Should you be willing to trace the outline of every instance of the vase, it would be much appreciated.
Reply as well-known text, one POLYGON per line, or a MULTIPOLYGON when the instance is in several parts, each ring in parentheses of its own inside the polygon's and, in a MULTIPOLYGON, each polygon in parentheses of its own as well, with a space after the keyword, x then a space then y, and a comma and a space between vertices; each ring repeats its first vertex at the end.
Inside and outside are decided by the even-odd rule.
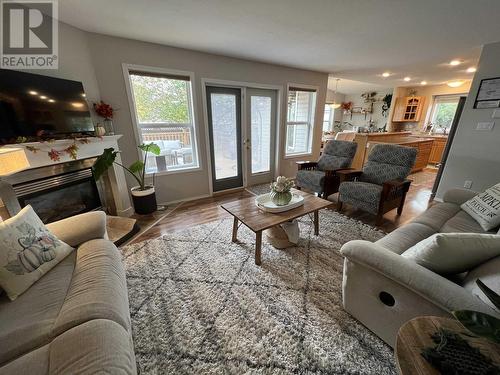
POLYGON ((104 127, 107 135, 112 135, 116 134, 114 132, 113 121, 110 119, 106 118, 105 120, 104 118, 104 127))
POLYGON ((274 191, 272 190, 270 194, 271 201, 278 206, 283 206, 289 204, 292 198, 292 193, 289 191, 284 192, 280 192, 274 191))

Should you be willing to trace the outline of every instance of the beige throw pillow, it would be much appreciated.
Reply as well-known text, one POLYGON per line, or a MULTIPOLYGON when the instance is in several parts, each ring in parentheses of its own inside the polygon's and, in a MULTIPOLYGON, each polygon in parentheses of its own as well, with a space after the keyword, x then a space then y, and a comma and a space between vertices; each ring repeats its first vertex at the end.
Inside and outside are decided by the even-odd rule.
POLYGON ((467 271, 492 258, 500 255, 500 236, 492 234, 460 233, 437 233, 423 240, 407 250, 402 255, 403 257, 414 260, 415 262, 432 271, 443 275, 456 274, 467 271))
POLYGON ((489 188, 482 193, 477 195, 461 205, 461 208, 477 221, 486 232, 500 225, 500 183, 489 188))
POLYGON ((0 223, 0 285, 5 291, 11 300, 15 299, 69 254, 73 248, 55 237, 46 227, 30 206, 28 205, 12 218, 0 223))

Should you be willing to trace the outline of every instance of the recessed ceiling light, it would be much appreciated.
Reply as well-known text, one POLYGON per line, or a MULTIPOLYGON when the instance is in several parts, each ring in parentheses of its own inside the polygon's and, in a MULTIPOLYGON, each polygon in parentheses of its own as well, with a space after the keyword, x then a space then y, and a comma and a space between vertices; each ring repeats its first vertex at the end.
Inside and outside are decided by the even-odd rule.
POLYGON ((456 80, 458 81, 451 81, 446 84, 450 87, 454 87, 453 88, 461 86, 463 83, 464 85, 464 81, 456 80))
POLYGON ((420 84, 422 85, 426 85, 427 83, 427 81, 423 80, 425 81, 421 81, 420 84))
POLYGON ((466 70, 468 73, 472 73, 476 72, 477 68, 475 67, 470 67, 466 70))
POLYGON ((56 102, 55 101, 54 99, 49 99, 48 101, 52 103, 56 102))
POLYGON ((411 78, 407 76, 408 77, 404 77, 404 81, 408 82, 409 80, 410 82, 411 78))
POLYGON ((84 106, 84 104, 79 102, 75 102, 71 103, 72 106, 76 108, 79 108, 84 106))
POLYGON ((382 72, 382 76, 385 78, 389 77, 390 75, 390 73, 388 72, 384 72, 383 74, 382 72))
POLYGON ((31 95, 38 95, 38 92, 34 91, 29 91, 27 92, 31 95))
POLYGON ((47 97, 43 95, 39 97, 42 99, 47 99, 47 97))
POLYGON ((448 63, 452 66, 456 66, 461 64, 461 61, 457 60, 453 60, 448 63))

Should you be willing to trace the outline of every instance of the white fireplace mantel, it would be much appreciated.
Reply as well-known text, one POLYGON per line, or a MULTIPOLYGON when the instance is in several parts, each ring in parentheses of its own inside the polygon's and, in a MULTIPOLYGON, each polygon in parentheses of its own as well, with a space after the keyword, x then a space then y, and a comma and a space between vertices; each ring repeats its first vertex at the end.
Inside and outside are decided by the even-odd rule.
MULTIPOLYGON (((82 143, 77 139, 76 144, 78 148, 76 159, 71 158, 69 154, 64 153, 60 154, 59 160, 55 161, 50 158, 48 152, 52 149, 60 151, 73 144, 76 141, 72 139, 56 140, 51 142, 35 142, 12 144, 2 146, 6 148, 24 148, 31 169, 95 157, 101 155, 106 148, 112 148, 119 151, 118 141, 123 135, 111 135, 113 136, 93 137, 84 138, 89 143, 82 143)), ((112 167, 108 171, 109 181, 117 216, 130 216, 134 213, 131 203, 128 189, 123 169, 114 163, 112 167)), ((121 164, 120 153, 115 160, 121 164)))

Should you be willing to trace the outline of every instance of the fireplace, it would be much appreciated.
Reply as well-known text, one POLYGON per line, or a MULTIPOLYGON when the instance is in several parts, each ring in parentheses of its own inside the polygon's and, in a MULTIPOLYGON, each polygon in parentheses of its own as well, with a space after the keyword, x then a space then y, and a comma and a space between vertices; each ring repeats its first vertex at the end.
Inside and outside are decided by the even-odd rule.
POLYGON ((26 170, 10 177, 9 181, 13 186, 21 206, 31 205, 43 222, 48 223, 85 212, 101 209, 102 205, 98 187, 93 177, 91 168, 96 158, 90 158, 81 160, 26 170))

